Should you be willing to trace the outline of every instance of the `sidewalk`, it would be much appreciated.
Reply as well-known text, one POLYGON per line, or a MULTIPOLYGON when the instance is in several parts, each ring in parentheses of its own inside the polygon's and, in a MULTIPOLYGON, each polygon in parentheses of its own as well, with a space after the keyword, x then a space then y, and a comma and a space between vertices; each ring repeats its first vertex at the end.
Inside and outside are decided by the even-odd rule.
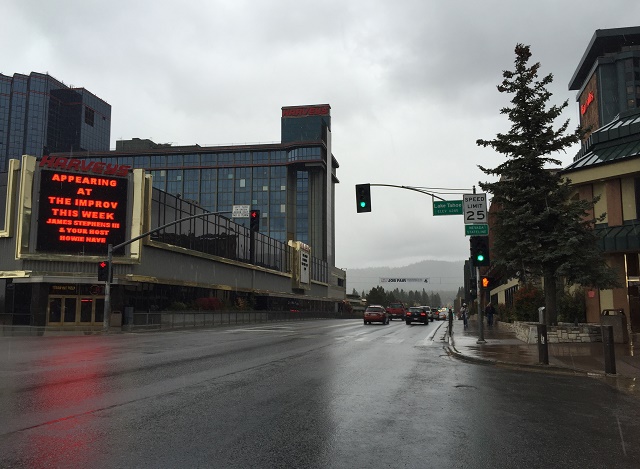
POLYGON ((464 330, 462 320, 453 320, 453 335, 447 334, 448 346, 445 346, 450 354, 462 359, 490 364, 515 366, 525 368, 603 377, 615 377, 629 380, 635 386, 636 380, 640 388, 640 344, 615 344, 615 353, 616 375, 605 374, 604 353, 603 343, 590 343, 580 344, 572 343, 548 344, 549 365, 539 364, 538 344, 528 344, 519 340, 506 324, 498 323, 492 327, 484 326, 484 344, 478 344, 479 330, 477 321, 470 319, 468 329, 464 330))

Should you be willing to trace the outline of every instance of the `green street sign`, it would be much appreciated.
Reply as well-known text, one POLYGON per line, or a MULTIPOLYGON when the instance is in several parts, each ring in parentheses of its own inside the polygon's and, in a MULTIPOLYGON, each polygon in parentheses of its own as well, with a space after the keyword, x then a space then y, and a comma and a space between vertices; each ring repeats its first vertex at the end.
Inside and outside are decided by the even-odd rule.
POLYGON ((463 200, 451 200, 449 201, 433 201, 433 215, 463 215, 463 200))
POLYGON ((488 224, 465 224, 465 236, 488 236, 489 230, 488 224))

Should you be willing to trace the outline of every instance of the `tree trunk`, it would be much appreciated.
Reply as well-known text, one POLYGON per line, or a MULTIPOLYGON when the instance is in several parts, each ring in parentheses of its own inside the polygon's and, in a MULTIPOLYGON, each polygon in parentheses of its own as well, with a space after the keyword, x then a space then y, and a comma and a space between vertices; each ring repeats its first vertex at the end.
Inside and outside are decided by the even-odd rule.
POLYGON ((557 288, 555 272, 545 272, 544 277, 544 288, 545 304, 544 321, 546 325, 557 325, 557 310, 556 306, 557 302, 557 288))

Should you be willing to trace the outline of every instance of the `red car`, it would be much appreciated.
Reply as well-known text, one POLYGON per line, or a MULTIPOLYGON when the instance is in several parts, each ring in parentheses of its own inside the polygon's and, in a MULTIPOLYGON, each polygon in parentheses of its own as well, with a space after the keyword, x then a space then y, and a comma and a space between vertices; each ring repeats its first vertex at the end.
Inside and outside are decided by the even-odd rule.
POLYGON ((389 323, 389 316, 387 312, 383 306, 375 305, 371 305, 366 308, 364 315, 364 324, 370 324, 373 322, 380 322, 385 325, 389 323))
POLYGON ((398 319, 403 320, 406 314, 406 310, 404 304, 400 302, 395 302, 390 304, 387 308, 388 314, 389 312, 390 320, 394 319, 398 319))

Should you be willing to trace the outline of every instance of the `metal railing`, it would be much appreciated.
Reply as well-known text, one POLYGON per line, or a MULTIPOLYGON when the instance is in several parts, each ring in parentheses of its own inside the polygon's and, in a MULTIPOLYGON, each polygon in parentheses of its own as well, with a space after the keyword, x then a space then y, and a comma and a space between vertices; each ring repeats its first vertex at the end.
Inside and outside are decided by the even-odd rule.
POLYGON ((294 311, 255 311, 251 310, 245 311, 239 310, 237 311, 162 311, 134 312, 131 325, 126 323, 122 326, 122 331, 166 330, 192 328, 203 328, 230 325, 254 324, 265 323, 306 320, 317 319, 351 319, 362 318, 358 315, 339 312, 309 311, 298 312, 294 311))

